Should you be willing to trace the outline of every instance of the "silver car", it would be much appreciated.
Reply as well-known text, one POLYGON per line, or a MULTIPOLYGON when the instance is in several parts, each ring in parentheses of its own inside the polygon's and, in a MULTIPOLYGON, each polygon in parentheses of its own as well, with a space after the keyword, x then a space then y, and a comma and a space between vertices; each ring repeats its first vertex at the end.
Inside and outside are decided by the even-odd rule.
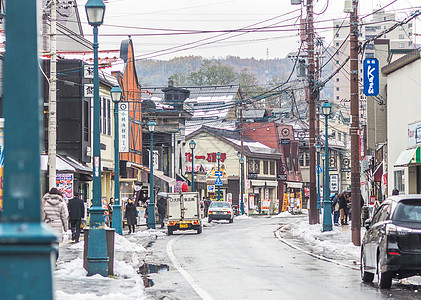
POLYGON ((234 213, 232 208, 231 203, 222 201, 213 201, 210 206, 209 208, 208 215, 208 220, 209 224, 213 220, 227 220, 230 222, 228 223, 233 223, 234 217, 234 213))

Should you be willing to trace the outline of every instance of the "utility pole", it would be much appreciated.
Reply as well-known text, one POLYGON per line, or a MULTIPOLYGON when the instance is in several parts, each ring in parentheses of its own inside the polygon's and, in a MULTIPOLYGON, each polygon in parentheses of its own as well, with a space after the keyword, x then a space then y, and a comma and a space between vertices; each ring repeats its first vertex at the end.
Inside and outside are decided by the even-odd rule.
POLYGON ((314 38, 313 15, 313 0, 307 0, 307 41, 308 63, 308 84, 309 118, 309 147, 310 169, 310 201, 309 224, 318 224, 319 218, 317 211, 317 202, 316 179, 316 173, 315 136, 316 105, 315 102, 315 71, 314 48, 314 38))
POLYGON ((57 128, 56 109, 56 70, 57 60, 56 37, 56 23, 57 17, 56 0, 52 0, 50 6, 50 78, 49 87, 48 128, 48 167, 49 189, 56 186, 56 132, 57 128))
POLYGON ((361 220, 360 177, 360 170, 359 159, 360 155, 359 138, 359 77, 358 72, 359 68, 358 51, 358 0, 352 0, 352 11, 350 15, 350 92, 351 132, 351 194, 352 216, 352 223, 351 227, 353 244, 357 246, 361 246, 361 232, 360 234, 361 220))

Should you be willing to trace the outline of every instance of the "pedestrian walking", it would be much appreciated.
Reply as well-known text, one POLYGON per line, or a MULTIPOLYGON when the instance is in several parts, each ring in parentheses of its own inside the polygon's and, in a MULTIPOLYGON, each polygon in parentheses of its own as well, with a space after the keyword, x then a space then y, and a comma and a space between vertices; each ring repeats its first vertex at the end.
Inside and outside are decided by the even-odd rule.
POLYGON ((205 213, 205 217, 208 217, 209 205, 210 207, 211 202, 209 198, 206 198, 204 202, 204 204, 205 210, 204 208, 205 213))
POLYGON ((339 202, 338 200, 340 216, 341 225, 347 225, 347 222, 345 218, 345 211, 347 208, 347 203, 346 198, 344 190, 340 195, 339 198, 339 202))
POLYGON ((81 229, 81 223, 83 218, 84 220, 84 215, 85 209, 83 200, 80 199, 79 196, 78 192, 74 192, 74 197, 68 201, 68 206, 70 226, 70 227, 72 234, 72 240, 78 243, 79 241, 81 229))
POLYGON ((136 207, 133 200, 130 198, 129 197, 128 202, 126 205, 126 214, 127 224, 129 228, 129 230, 128 234, 134 233, 135 231, 135 227, 137 223, 137 215, 138 215, 136 207))
POLYGON ((164 226, 164 220, 167 210, 167 200, 163 197, 162 196, 158 199, 157 204, 159 219, 159 221, 161 225, 161 228, 165 227, 164 226))
POLYGON ((334 218, 334 225, 338 226, 340 225, 339 222, 340 213, 339 204, 339 197, 338 193, 335 193, 334 198, 333 196, 332 207, 334 218))
POLYGON ((395 188, 392 190, 392 195, 399 195, 399 189, 398 191, 397 187, 393 187, 395 188))
POLYGON ((112 226, 112 222, 113 212, 114 201, 113 197, 111 197, 107 207, 109 214, 109 224, 110 228, 112 226))
MULTIPOLYGON (((67 207, 63 199, 62 194, 58 189, 53 187, 49 192, 44 195, 43 200, 43 204, 44 222, 53 229, 56 234, 58 238, 57 241, 58 243, 62 242, 63 232, 67 232, 68 228, 68 212, 67 207)), ((59 256, 59 252, 57 248, 56 260, 59 256)))

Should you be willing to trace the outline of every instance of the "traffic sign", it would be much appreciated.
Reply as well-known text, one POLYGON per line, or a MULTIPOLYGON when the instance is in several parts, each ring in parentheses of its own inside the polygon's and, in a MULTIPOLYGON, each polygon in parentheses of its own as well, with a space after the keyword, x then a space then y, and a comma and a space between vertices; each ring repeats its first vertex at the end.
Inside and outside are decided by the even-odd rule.
POLYGON ((214 172, 215 176, 219 177, 223 176, 223 175, 222 171, 216 171, 214 172))
POLYGON ((220 177, 218 176, 215 182, 215 186, 222 186, 223 184, 223 183, 220 177))
POLYGON ((323 172, 323 171, 320 165, 318 165, 316 169, 317 169, 317 173, 320 174, 323 172))

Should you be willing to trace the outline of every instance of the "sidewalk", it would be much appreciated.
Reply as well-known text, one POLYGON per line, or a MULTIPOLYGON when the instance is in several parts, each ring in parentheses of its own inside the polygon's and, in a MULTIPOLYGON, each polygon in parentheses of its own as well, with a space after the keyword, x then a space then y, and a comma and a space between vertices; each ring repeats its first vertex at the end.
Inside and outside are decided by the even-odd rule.
MULTIPOLYGON (((298 251, 303 251, 315 256, 319 256, 333 263, 336 263, 352 269, 359 270, 360 266, 360 255, 361 247, 353 244, 351 238, 351 225, 339 226, 333 226, 332 231, 322 232, 322 224, 309 225, 308 220, 308 214, 307 210, 303 210, 303 214, 299 215, 292 215, 288 212, 284 212, 274 217, 279 219, 281 225, 276 234, 278 238, 298 251)), ((403 284, 421 285, 421 276, 415 276, 399 281, 403 284)), ((361 227, 361 242, 366 231, 365 227, 361 227)))
POLYGON ((126 230, 122 236, 115 234, 115 249, 114 270, 115 276, 104 277, 97 275, 88 277, 86 272, 83 268, 83 252, 84 242, 83 237, 79 243, 67 242, 60 245, 60 256, 57 263, 57 268, 53 273, 55 295, 57 300, 113 300, 146 299, 142 277, 138 274, 139 268, 143 265, 145 258, 150 252, 142 245, 146 245, 151 241, 155 240, 165 235, 164 231, 156 230, 148 230, 143 226, 138 226, 135 233, 128 235, 126 230))

